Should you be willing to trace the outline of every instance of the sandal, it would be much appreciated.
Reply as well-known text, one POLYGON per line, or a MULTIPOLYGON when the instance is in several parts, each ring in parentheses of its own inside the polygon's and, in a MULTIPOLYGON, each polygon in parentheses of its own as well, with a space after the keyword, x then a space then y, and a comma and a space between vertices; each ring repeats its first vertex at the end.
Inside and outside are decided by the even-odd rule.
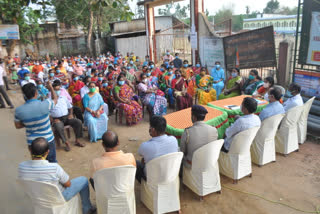
POLYGON ((85 147, 85 144, 79 143, 75 143, 76 146, 81 147, 85 147))

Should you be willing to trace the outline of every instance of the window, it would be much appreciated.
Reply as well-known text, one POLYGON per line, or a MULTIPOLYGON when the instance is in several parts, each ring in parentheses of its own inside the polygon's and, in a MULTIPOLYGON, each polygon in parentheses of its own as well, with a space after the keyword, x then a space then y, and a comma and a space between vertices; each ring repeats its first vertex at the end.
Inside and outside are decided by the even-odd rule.
POLYGON ((275 27, 280 27, 280 23, 278 22, 276 22, 275 27))
POLYGON ((257 25, 257 28, 260 28, 261 26, 261 24, 259 22, 257 25))
POLYGON ((269 26, 272 26, 274 24, 271 22, 269 22, 269 26))
POLYGON ((288 27, 288 24, 285 20, 284 23, 284 27, 288 27))
POLYGON ((255 24, 253 23, 251 23, 251 28, 255 28, 255 24))

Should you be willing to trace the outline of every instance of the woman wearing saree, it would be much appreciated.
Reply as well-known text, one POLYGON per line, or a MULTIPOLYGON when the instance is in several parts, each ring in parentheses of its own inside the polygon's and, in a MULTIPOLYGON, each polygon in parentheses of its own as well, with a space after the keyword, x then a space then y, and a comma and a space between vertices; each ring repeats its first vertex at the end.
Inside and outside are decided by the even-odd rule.
POLYGON ((242 80, 242 78, 240 75, 240 71, 238 68, 234 68, 231 72, 231 74, 226 83, 226 85, 223 91, 219 96, 219 100, 233 97, 241 95, 240 85, 242 80))
POLYGON ((212 88, 213 80, 213 78, 209 75, 208 74, 207 69, 203 67, 200 72, 196 77, 197 92, 198 104, 203 105, 207 105, 208 102, 211 102, 216 100, 216 93, 215 89, 212 88))
POLYGON ((174 90, 174 97, 176 98, 177 102, 177 106, 178 110, 181 110, 192 106, 192 97, 191 95, 187 93, 187 83, 185 79, 181 76, 181 74, 180 70, 176 70, 175 73, 176 78, 172 81, 172 87, 174 90))
POLYGON ((116 99, 115 102, 118 108, 119 108, 125 113, 127 125, 131 125, 136 124, 142 119, 142 108, 134 99, 133 101, 134 94, 133 90, 125 83, 125 79, 122 75, 117 78, 117 84, 114 88, 114 94, 116 99))
POLYGON ((174 91, 172 87, 172 82, 175 78, 175 74, 173 74, 173 70, 170 66, 168 69, 167 75, 164 76, 166 86, 166 90, 165 93, 167 97, 169 102, 169 106, 172 107, 174 106, 174 98, 173 93, 174 91))
POLYGON ((141 79, 142 79, 141 83, 138 84, 137 88, 139 92, 139 95, 143 103, 147 106, 148 110, 153 114, 151 115, 157 115, 161 116, 166 114, 167 110, 167 101, 165 97, 163 92, 157 88, 157 86, 151 83, 148 79, 146 74, 141 74, 141 79))
POLYGON ((85 84, 81 81, 80 81, 78 76, 77 74, 73 74, 72 77, 72 82, 70 84, 68 91, 72 98, 72 102, 74 106, 78 106, 82 111, 83 113, 83 108, 82 101, 80 93, 81 88, 85 86, 85 84))
POLYGON ((86 94, 83 98, 83 105, 85 109, 84 118, 86 126, 87 124, 90 141, 91 142, 97 142, 97 140, 101 139, 103 134, 107 131, 108 127, 108 119, 106 114, 103 109, 104 109, 104 102, 101 96, 97 91, 96 93, 96 85, 93 81, 89 85, 89 93, 86 94))
POLYGON ((256 88, 258 88, 263 85, 263 81, 262 81, 260 76, 258 74, 257 70, 251 70, 249 76, 249 77, 245 82, 242 88, 242 94, 251 95, 258 89, 256 88))

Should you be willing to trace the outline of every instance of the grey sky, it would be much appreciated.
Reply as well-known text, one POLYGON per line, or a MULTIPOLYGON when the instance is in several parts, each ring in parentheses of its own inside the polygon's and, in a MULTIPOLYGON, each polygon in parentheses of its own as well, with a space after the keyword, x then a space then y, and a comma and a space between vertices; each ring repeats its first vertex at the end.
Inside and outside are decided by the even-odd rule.
MULTIPOLYGON (((257 10, 261 12, 266 5, 269 0, 225 0, 221 1, 215 0, 204 0, 204 5, 205 9, 208 9, 210 15, 214 15, 217 11, 223 7, 231 7, 234 9, 234 13, 237 14, 245 14, 247 4, 250 8, 250 11, 255 11, 257 10), (222 4, 220 3, 223 2, 222 4)), ((280 7, 283 6, 294 7, 298 5, 298 1, 296 0, 278 0, 280 3, 280 7)), ((133 1, 129 0, 130 7, 132 8, 132 11, 135 11, 136 5, 137 0, 133 0, 133 1)), ((185 5, 189 4, 189 0, 185 0, 180 2, 180 4, 185 5)), ((158 12, 158 7, 156 10, 156 15, 158 12)))

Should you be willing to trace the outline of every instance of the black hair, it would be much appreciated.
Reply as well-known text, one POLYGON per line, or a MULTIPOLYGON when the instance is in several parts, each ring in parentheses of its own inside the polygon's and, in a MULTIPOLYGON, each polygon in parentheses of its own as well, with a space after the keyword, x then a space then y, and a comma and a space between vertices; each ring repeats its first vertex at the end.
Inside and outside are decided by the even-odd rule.
POLYGON ((166 119, 164 117, 156 115, 155 115, 151 117, 150 122, 150 126, 156 130, 158 134, 164 134, 166 129, 167 123, 166 119))
POLYGON ((61 85, 61 81, 57 79, 53 81, 52 87, 60 86, 61 85))
POLYGON ((269 91, 269 95, 273 95, 275 99, 279 101, 281 99, 282 95, 282 93, 280 89, 278 88, 273 88, 269 91))
POLYGON ((49 147, 49 145, 46 139, 42 137, 39 137, 32 141, 32 142, 29 148, 30 148, 31 154, 34 156, 43 156, 47 151, 48 153, 49 147))
POLYGON ((262 79, 259 75, 257 70, 254 69, 249 72, 255 73, 254 74, 258 80, 262 80, 262 79))
POLYGON ((197 121, 203 121, 205 119, 206 115, 204 114, 200 114, 196 112, 192 111, 192 115, 196 117, 197 121))
POLYGON ((105 132, 102 137, 102 143, 105 148, 113 148, 117 146, 118 144, 118 135, 114 132, 109 130, 105 132))
POLYGON ((117 82, 119 82, 122 76, 120 74, 117 78, 117 82))
POLYGON ((254 98, 248 97, 244 98, 244 99, 242 103, 243 107, 245 107, 248 111, 250 113, 254 113, 257 109, 257 102, 254 98))
POLYGON ((32 83, 28 83, 26 84, 22 87, 22 91, 24 95, 25 95, 28 100, 33 98, 35 96, 37 89, 37 87, 32 83))
POLYGON ((144 75, 147 76, 145 73, 141 73, 141 74, 140 76, 141 80, 144 75))
POLYGON ((271 77, 266 77, 265 80, 266 81, 270 83, 270 87, 272 87, 274 84, 274 78, 270 76, 271 77))
POLYGON ((126 77, 126 73, 122 72, 120 72, 119 76, 123 76, 126 77))
POLYGON ((175 56, 178 56, 179 54, 180 53, 175 53, 175 56))
POLYGON ((96 82, 92 81, 90 82, 89 82, 88 86, 91 86, 89 85, 94 84, 96 87, 96 82))
POLYGON ((291 83, 289 87, 290 90, 291 88, 291 92, 294 91, 298 92, 299 94, 301 91, 301 86, 299 84, 295 83, 291 83))
POLYGON ((240 73, 240 69, 238 68, 234 68, 234 71, 235 69, 238 73, 239 75, 240 73))
POLYGON ((87 83, 90 77, 91 79, 91 76, 86 76, 83 81, 85 83, 87 83))
POLYGON ((188 60, 184 60, 183 63, 186 63, 184 62, 188 63, 188 60))

